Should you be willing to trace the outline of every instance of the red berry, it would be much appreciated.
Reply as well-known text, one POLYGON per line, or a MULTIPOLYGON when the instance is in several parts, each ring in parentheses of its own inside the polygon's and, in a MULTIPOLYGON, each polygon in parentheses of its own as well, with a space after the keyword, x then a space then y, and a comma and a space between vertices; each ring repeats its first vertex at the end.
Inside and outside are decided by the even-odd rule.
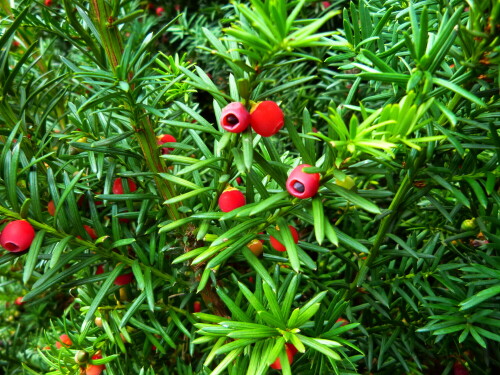
MULTIPOLYGON (((160 145, 164 143, 172 143, 177 142, 176 138, 169 134, 165 134, 160 136, 157 138, 157 144, 160 145)), ((172 151, 174 150, 174 148, 164 147, 166 148, 162 148, 162 153, 163 155, 168 154, 172 151)))
POLYGON ((19 296, 19 298, 18 296, 14 302, 14 304, 18 305, 19 306, 23 305, 24 304, 23 299, 23 297, 19 296))
POLYGON ((246 204, 246 200, 244 194, 238 190, 234 188, 227 188, 220 196, 218 202, 220 209, 224 212, 229 212, 235 209, 243 206, 246 204))
POLYGON ((292 356, 296 356, 294 355, 298 353, 298 352, 297 348, 291 343, 286 343, 287 349, 291 352, 292 356))
MULTIPOLYGON (((105 365, 97 365, 91 364, 87 366, 85 374, 88 375, 100 375, 103 370, 105 369, 105 365)), ((101 359, 103 355, 99 354, 94 354, 96 355, 92 356, 92 360, 101 359)))
POLYGON ((70 347, 72 344, 72 342, 70 338, 67 334, 61 334, 63 335, 59 336, 59 340, 55 343, 57 349, 59 349, 64 346, 65 347, 70 347))
POLYGON ((52 4, 52 0, 45 0, 44 3, 46 6, 51 6, 52 4))
POLYGON ((322 5, 324 9, 326 9, 330 7, 331 3, 327 1, 322 1, 322 5))
POLYGON ((100 264, 99 266, 98 264, 95 274, 98 275, 104 273, 104 265, 100 264))
MULTIPOLYGON (((279 357, 269 366, 274 369, 281 370, 282 368, 281 363, 279 357)), ((286 352, 289 364, 291 365, 293 362, 293 355, 291 350, 288 345, 287 347, 286 345, 286 352)))
POLYGON ((128 273, 119 276, 115 278, 114 284, 117 285, 121 286, 129 284, 134 278, 134 277, 133 273, 128 273))
POLYGON ((243 181, 241 177, 237 177, 235 180, 238 185, 242 185, 243 183, 243 181))
POLYGON ((22 252, 30 247, 33 240, 35 236, 35 232, 33 228, 30 223, 25 220, 17 220, 11 222, 6 225, 4 229, 0 235, 0 245, 8 251, 14 253, 22 252))
POLYGON ((240 133, 244 131, 249 126, 250 122, 250 115, 242 103, 238 102, 233 102, 224 107, 221 114, 220 123, 223 129, 230 132, 236 133, 240 133))
MULTIPOLYGON (((102 201, 98 201, 94 200, 94 205, 96 206, 100 206, 104 203, 102 201)), ((99 195, 103 193, 102 192, 99 192, 95 193, 95 195, 99 195)), ((129 187, 130 189, 130 184, 129 187)))
POLYGON ((164 15, 165 11, 166 10, 162 7, 157 7, 156 10, 156 15, 160 17, 160 16, 164 15))
POLYGON ((312 167, 307 164, 303 164, 296 167, 291 173, 286 183, 286 187, 289 193, 294 196, 301 199, 309 198, 315 195, 319 188, 319 183, 321 177, 319 173, 307 173, 303 172, 303 168, 312 167))
POLYGON ((268 137, 277 133, 284 125, 284 116, 282 111, 274 101, 264 101, 257 104, 250 112, 250 124, 255 132, 264 137, 268 137))
MULTIPOLYGON (((112 192, 115 194, 124 194, 124 190, 122 180, 122 178, 116 178, 113 183, 112 192)), ((127 179, 129 190, 130 194, 131 193, 137 190, 137 186, 133 180, 129 178, 130 179, 127 179)))
POLYGON ((201 312, 201 305, 200 301, 194 301, 193 306, 193 311, 196 313, 201 312))
POLYGON ((77 201, 78 208, 79 206, 80 208, 83 207, 83 206, 85 202, 85 198, 83 194, 82 197, 81 195, 77 201))
POLYGON ((48 213, 52 216, 56 215, 55 214, 56 209, 55 204, 53 200, 51 200, 47 205, 47 209, 48 213))
POLYGON ((97 239, 98 237, 94 229, 91 227, 87 225, 85 225, 83 226, 85 230, 93 240, 97 239))
MULTIPOLYGON (((270 243, 272 247, 276 250, 280 252, 282 252, 286 251, 286 247, 274 237, 270 235, 270 243)), ((299 239, 299 236, 297 231, 294 227, 289 225, 289 228, 295 243, 298 243, 299 239)))

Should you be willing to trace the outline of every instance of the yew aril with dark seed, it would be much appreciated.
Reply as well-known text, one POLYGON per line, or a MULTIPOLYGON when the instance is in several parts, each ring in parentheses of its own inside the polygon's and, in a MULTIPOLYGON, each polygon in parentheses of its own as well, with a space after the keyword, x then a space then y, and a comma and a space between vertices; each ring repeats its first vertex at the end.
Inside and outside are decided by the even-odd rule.
POLYGON ((291 173, 287 180, 286 185, 287 191, 292 195, 300 199, 304 199, 312 197, 318 192, 321 177, 319 173, 307 173, 303 171, 303 169, 311 166, 307 164, 301 164, 294 169, 291 173))
POLYGON ((238 102, 234 102, 229 104, 225 107, 222 110, 220 121, 221 126, 224 130, 235 133, 240 133, 247 129, 250 123, 250 115, 242 103, 238 102))

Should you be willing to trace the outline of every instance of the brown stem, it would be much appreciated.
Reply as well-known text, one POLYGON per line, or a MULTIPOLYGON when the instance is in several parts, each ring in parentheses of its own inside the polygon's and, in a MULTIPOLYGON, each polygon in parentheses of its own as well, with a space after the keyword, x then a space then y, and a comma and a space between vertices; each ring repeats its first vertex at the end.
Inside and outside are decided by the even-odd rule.
MULTIPOLYGON (((141 110, 137 109, 134 105, 133 96, 129 95, 125 107, 132 115, 132 124, 149 170, 155 174, 154 178, 159 192, 164 200, 170 199, 176 195, 175 187, 170 183, 159 176, 159 173, 168 173, 167 168, 160 158, 159 155, 156 136, 150 118, 141 110)), ((108 61, 113 71, 117 74, 117 69, 121 60, 122 52, 122 48, 121 37, 116 26, 111 26, 112 8, 103 0, 91 0, 91 13, 97 25, 105 50, 108 61)), ((215 314, 227 317, 228 313, 224 304, 211 286, 207 284, 201 293, 203 299, 207 305, 212 307, 215 314)), ((190 251, 195 248, 197 248, 199 243, 194 235, 187 235, 187 239, 185 245, 185 251, 190 251)), ((169 204, 167 208, 170 218, 174 220, 180 219, 182 215, 177 208, 177 204, 169 204)), ((133 76, 133 73, 129 72, 127 76, 130 81, 133 76)), ((186 233, 195 233, 192 229, 186 229, 186 233)), ((194 267, 195 273, 198 267, 194 267)))

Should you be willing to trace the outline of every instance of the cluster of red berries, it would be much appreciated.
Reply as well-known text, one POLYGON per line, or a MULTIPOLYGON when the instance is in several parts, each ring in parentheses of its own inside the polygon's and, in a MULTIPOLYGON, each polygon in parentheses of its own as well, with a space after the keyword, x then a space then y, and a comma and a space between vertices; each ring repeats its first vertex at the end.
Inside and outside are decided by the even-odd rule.
MULTIPOLYGON (((148 3, 146 9, 150 12, 156 14, 156 16, 160 17, 164 15, 165 15, 166 10, 165 9, 163 6, 155 6, 152 2, 148 3)), ((175 4, 174 7, 174 8, 178 13, 181 9, 181 7, 179 4, 175 4)))
MULTIPOLYGON (((105 364, 96 364, 88 363, 85 369, 85 375, 100 375, 105 368, 105 364)), ((67 348, 72 347, 73 343, 70 337, 66 334, 61 334, 59 338, 55 345, 57 349, 61 349, 63 347, 67 348)), ((83 350, 79 350, 75 355, 74 359, 76 363, 82 366, 88 362, 88 358, 89 356, 87 352, 83 350)), ((96 352, 91 358, 92 361, 102 359, 102 355, 100 352, 96 352)))
MULTIPOLYGON (((284 121, 284 116, 282 111, 274 101, 264 101, 254 105, 249 113, 243 104, 239 102, 233 102, 223 108, 220 120, 221 127, 230 132, 239 133, 244 131, 250 126, 257 133, 262 136, 267 137, 274 135, 283 127, 284 121)), ((296 167, 291 173, 286 183, 287 191, 293 196, 300 199, 304 199, 312 197, 318 192, 321 177, 319 173, 308 173, 303 170, 312 166, 307 164, 303 164, 296 167)), ((237 189, 230 186, 221 193, 218 202, 219 208, 224 212, 229 212, 245 205, 246 201, 245 195, 237 189)), ((258 257, 262 252, 262 245, 257 239, 246 245, 258 257)), ((286 251, 286 247, 275 238, 270 235, 270 242, 272 247, 276 250, 282 252, 286 251)), ((290 226, 289 227, 295 243, 298 243, 299 237, 297 231, 294 227, 290 226)))
MULTIPOLYGON (((122 178, 116 178, 113 182, 112 190, 113 194, 124 194, 125 192, 123 180, 122 178)), ((98 239, 98 237, 94 229, 88 225, 83 225, 84 229, 89 235, 92 240, 98 239)), ((137 190, 137 186, 134 180, 128 178, 127 183, 129 194, 137 190)), ((47 210, 50 215, 54 217, 56 209, 53 199, 47 203, 47 210)), ((78 200, 78 204, 80 207, 83 203, 83 196, 78 200)), ((97 200, 94 205, 98 206, 103 203, 97 200)), ((128 219, 120 218, 120 221, 124 222, 128 222, 128 219)), ((77 237, 81 239, 80 235, 77 237)), ((167 150, 171 150, 169 147, 167 150)))
MULTIPOLYGON (((243 104, 239 102, 235 102, 231 103, 222 109, 220 121, 221 127, 230 132, 241 133, 250 126, 258 134, 264 137, 268 137, 274 135, 283 127, 284 121, 284 116, 282 111, 274 101, 264 101, 254 105, 249 113, 243 104)), ((309 198, 315 195, 319 189, 320 173, 307 173, 302 170, 311 166, 307 164, 303 164, 298 166, 293 170, 288 179, 286 185, 287 189, 291 195, 301 199, 309 198)), ((228 212, 245 204, 244 195, 231 188, 223 193, 219 200, 219 205, 224 212, 228 212), (228 197, 223 197, 225 192, 228 197)))
MULTIPOLYGON (((0 235, 0 246, 12 253, 23 254, 31 245, 35 236, 35 231, 32 225, 27 220, 15 220, 6 225, 0 235)), ((133 281, 134 277, 133 273, 129 272, 118 276, 113 283, 120 286, 126 285, 133 281)), ((112 192, 115 194, 125 194, 124 183, 122 178, 118 178, 113 181, 112 192)), ((83 225, 84 229, 93 241, 98 238, 96 231, 88 225, 83 225)), ((137 186, 133 179, 127 178, 128 191, 131 193, 137 190, 137 186)), ((53 201, 50 201, 47 206, 48 211, 51 216, 55 216, 55 205, 53 201)), ((104 273, 103 266, 98 266, 96 274, 104 273)), ((20 303, 16 299, 16 304, 22 304, 22 298, 19 297, 20 303)))
POLYGON ((253 106, 249 113, 241 102, 235 102, 231 103, 222 109, 220 121, 221 127, 230 132, 237 133, 241 133, 250 126, 258 134, 264 137, 268 137, 277 133, 284 126, 284 116, 282 111, 275 101, 263 101, 253 106))

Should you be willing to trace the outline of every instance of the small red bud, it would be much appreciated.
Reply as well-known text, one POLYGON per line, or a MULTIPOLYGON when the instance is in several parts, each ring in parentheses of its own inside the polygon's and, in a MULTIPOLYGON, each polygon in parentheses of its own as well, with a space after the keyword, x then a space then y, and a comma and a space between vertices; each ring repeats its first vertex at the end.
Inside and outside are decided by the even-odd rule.
POLYGON ((23 299, 24 298, 20 296, 16 298, 14 302, 15 305, 22 306, 24 304, 23 299))
POLYGON ((249 126, 250 122, 250 115, 242 103, 238 102, 233 102, 224 107, 221 114, 220 123, 223 129, 230 132, 236 133, 240 133, 244 131, 249 126))
POLYGON ((0 245, 8 251, 14 253, 18 253, 23 251, 29 248, 35 236, 35 231, 31 224, 25 220, 17 220, 11 222, 7 224, 3 230, 0 235, 0 245))
POLYGON ((201 312, 201 305, 200 301, 194 301, 193 306, 193 310, 196 314, 197 313, 201 312))
POLYGON ((268 137, 277 133, 284 125, 284 114, 278 105, 273 101, 263 101, 253 107, 250 113, 250 124, 255 132, 264 137, 268 137))
MULTIPOLYGON (((272 247, 276 250, 280 252, 282 252, 286 251, 286 247, 274 237, 270 235, 270 243, 272 247)), ((289 228, 295 243, 298 243, 299 239, 299 236, 297 231, 293 226, 289 225, 289 228)))
POLYGON ((307 173, 303 172, 303 168, 312 167, 307 164, 303 164, 296 167, 291 173, 286 183, 286 187, 289 193, 294 196, 300 199, 310 198, 316 194, 319 188, 319 183, 321 177, 319 173, 307 173))
POLYGON ((44 3, 46 6, 50 7, 52 4, 52 0, 45 0, 44 3))
MULTIPOLYGON (((172 143, 177 142, 176 138, 169 134, 165 134, 160 136, 157 138, 157 144, 160 145, 164 143, 172 143)), ((164 155, 169 154, 172 150, 173 152, 174 148, 173 148, 166 147, 162 148, 162 154, 164 155)))
MULTIPOLYGON (((122 178, 116 178, 113 183, 112 192, 115 194, 124 194, 124 190, 122 180, 122 178)), ((137 190, 137 186, 133 180, 129 178, 127 180, 130 193, 131 193, 137 190)))
POLYGON ((223 192, 220 196, 218 202, 220 209, 224 212, 229 212, 235 209, 243 206, 246 204, 246 200, 244 194, 238 190, 234 188, 230 187, 223 192))

